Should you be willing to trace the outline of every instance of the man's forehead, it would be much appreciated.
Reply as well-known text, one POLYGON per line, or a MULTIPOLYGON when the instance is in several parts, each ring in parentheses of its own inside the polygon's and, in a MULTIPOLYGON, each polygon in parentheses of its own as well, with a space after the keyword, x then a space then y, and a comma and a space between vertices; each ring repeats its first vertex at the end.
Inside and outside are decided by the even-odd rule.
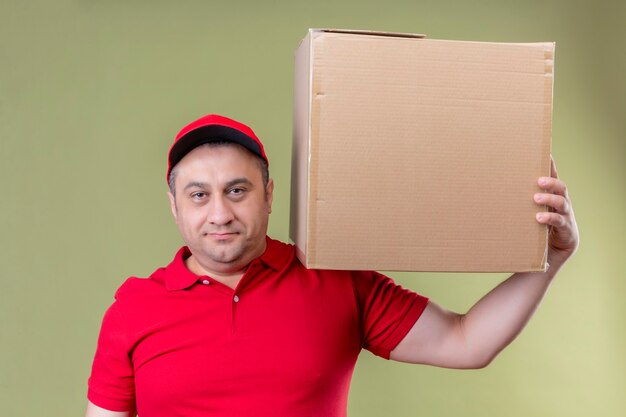
POLYGON ((187 184, 194 183, 199 188, 225 188, 235 180, 245 178, 250 186, 263 182, 263 169, 259 158, 240 145, 233 143, 223 142, 219 143, 202 144, 191 151, 172 169, 172 189, 188 189, 187 184))
POLYGON ((247 165, 254 166, 257 157, 242 146, 231 142, 214 142, 212 143, 206 143, 196 147, 186 154, 174 168, 178 168, 192 163, 195 164, 202 164, 204 159, 214 159, 217 155, 221 160, 225 156, 242 162, 242 165, 247 165))

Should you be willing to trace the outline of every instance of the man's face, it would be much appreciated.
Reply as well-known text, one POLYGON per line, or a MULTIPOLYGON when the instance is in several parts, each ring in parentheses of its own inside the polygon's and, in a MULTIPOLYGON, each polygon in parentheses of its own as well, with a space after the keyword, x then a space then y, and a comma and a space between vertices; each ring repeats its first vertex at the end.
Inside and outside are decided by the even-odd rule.
POLYGON ((239 145, 212 146, 201 146, 188 153, 176 166, 175 189, 176 195, 169 194, 172 212, 183 239, 198 262, 207 270, 220 273, 232 273, 246 267, 251 261, 261 255, 265 249, 265 239, 271 207, 273 190, 272 179, 264 188, 261 170, 255 156, 239 145))

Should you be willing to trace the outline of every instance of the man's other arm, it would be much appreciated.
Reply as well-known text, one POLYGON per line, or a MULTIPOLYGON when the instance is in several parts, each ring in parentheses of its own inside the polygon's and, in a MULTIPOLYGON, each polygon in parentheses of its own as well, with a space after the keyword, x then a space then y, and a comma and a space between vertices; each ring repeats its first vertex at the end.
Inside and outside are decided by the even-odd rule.
POLYGON ((120 412, 107 410, 98 406, 97 406, 90 401, 88 401, 87 409, 86 412, 85 417, 135 417, 137 413, 133 412, 127 411, 120 412))
POLYGON ((537 204, 549 206, 550 212, 537 213, 537 222, 550 226, 549 243, 548 270, 544 272, 516 273, 496 287, 475 304, 466 314, 457 314, 430 302, 419 319, 405 337, 391 353, 390 358, 401 362, 419 363, 451 368, 481 368, 487 365, 519 334, 538 306, 559 269, 576 250, 579 242, 578 231, 566 186, 558 177, 553 160, 550 178, 540 178, 537 183, 546 192, 535 194, 534 199, 537 204))

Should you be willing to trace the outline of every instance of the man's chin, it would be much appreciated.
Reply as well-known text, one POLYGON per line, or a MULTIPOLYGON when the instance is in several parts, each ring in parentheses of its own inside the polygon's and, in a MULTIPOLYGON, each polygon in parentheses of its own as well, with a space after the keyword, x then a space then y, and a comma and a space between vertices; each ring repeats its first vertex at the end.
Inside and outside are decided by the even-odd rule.
POLYGON ((214 262, 224 264, 231 264, 239 262, 246 251, 241 248, 232 248, 222 247, 220 248, 211 250, 207 254, 210 259, 214 262))

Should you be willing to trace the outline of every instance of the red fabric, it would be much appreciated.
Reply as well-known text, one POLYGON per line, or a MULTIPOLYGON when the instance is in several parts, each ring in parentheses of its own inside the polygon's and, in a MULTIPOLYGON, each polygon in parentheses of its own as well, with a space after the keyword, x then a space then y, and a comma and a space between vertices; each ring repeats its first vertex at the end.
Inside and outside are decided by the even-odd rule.
POLYGON ((116 293, 116 300, 105 314, 89 383, 88 399, 98 406, 115 411, 136 409, 140 417, 249 416, 345 416, 350 381, 358 354, 363 347, 386 359, 425 309, 428 299, 395 285, 389 278, 375 272, 307 270, 294 256, 294 247, 267 238, 268 245, 264 255, 252 262, 235 291, 209 277, 198 277, 185 267, 184 260, 190 254, 184 246, 168 266, 155 271, 149 279, 129 278, 116 293))
POLYGON ((185 154, 198 145, 198 141, 203 142, 209 132, 204 131, 201 137, 190 138, 189 135, 193 135, 194 131, 199 132, 206 128, 211 128, 211 132, 209 136, 223 140, 230 140, 247 148, 262 158, 269 166, 269 162, 262 143, 251 128, 244 124, 232 119, 216 114, 209 114, 194 121, 182 128, 176 136, 172 144, 168 153, 168 167, 166 173, 166 181, 169 181, 170 172, 175 164, 179 162, 185 154), (217 126, 228 128, 230 129, 225 131, 223 129, 215 130, 217 126), (186 150, 182 152, 179 148, 182 146, 186 150), (187 144, 180 144, 187 141, 187 144))
POLYGON ((180 130, 174 139, 177 141, 191 131, 200 127, 212 124, 218 124, 234 128, 261 143, 251 128, 244 124, 226 117, 214 114, 209 114, 198 119, 190 123, 180 130))

